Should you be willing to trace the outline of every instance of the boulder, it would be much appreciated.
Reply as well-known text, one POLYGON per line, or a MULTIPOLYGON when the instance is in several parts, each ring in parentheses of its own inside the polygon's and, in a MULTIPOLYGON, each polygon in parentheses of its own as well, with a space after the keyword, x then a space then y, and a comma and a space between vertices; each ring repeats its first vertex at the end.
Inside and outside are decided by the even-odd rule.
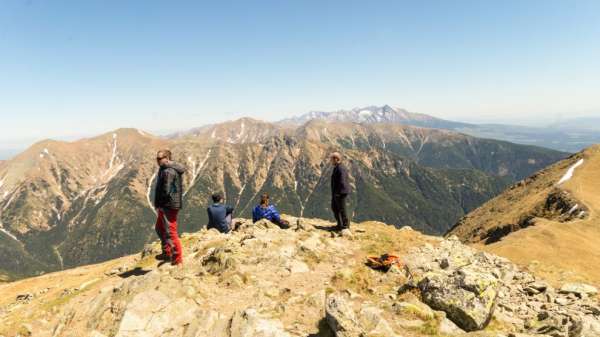
POLYGON ((365 334, 359 323, 355 315, 355 313, 352 307, 340 293, 334 293, 327 298, 326 311, 326 318, 330 328, 334 333, 336 337, 359 337, 365 334))
POLYGON ((484 329, 488 324, 492 317, 498 292, 497 283, 494 277, 486 273, 468 268, 462 268, 450 275, 442 274, 432 274, 424 278, 419 284, 419 288, 422 294, 424 302, 432 308, 436 310, 444 311, 449 319, 465 331, 475 331, 484 329))

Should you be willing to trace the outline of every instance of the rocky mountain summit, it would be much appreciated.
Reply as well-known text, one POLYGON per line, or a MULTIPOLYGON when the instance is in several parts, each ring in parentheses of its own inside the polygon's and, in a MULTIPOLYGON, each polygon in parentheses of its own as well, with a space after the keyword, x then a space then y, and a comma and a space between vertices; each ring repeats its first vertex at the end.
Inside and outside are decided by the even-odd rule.
POLYGON ((183 236, 185 260, 183 269, 157 264, 153 256, 161 251, 157 242, 146 246, 140 254, 104 263, 46 275, 0 286, 0 335, 5 337, 24 336, 60 337, 73 336, 115 336, 256 337, 329 336, 349 337, 370 336, 488 336, 591 337, 600 335, 600 306, 596 298, 597 288, 583 284, 553 284, 540 279, 503 258, 465 246, 454 237, 446 239, 424 235, 407 227, 400 229, 382 223, 368 222, 353 225, 353 230, 339 235, 329 230, 333 224, 321 220, 286 217, 293 224, 292 229, 284 230, 265 220, 254 224, 248 220, 236 219, 234 232, 227 234, 204 230, 183 236), (393 254, 401 259, 386 272, 372 269, 365 264, 368 256, 378 256, 385 253, 393 254))

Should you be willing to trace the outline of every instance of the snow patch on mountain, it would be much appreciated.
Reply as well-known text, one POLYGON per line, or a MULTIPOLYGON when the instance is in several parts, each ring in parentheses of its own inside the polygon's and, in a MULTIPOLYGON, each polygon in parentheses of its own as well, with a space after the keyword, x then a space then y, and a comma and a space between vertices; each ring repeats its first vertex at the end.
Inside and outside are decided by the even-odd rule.
POLYGON ((0 221, 0 232, 4 233, 11 238, 16 241, 20 243, 22 242, 14 235, 5 229, 3 224, 0 221))
POLYGON ((383 106, 370 106, 348 110, 339 110, 326 112, 324 111, 312 111, 299 116, 282 120, 281 123, 288 123, 299 125, 304 124, 315 119, 320 119, 333 122, 342 122, 368 124, 373 123, 388 123, 409 125, 421 127, 453 130, 470 126, 469 124, 445 120, 424 114, 410 112, 401 108, 385 105, 383 106))
POLYGON ((117 134, 115 133, 113 133, 113 140, 112 153, 111 158, 109 162, 109 171, 113 166, 114 162, 117 156, 117 134))
POLYGON ((113 179, 125 166, 122 162, 121 164, 120 164, 114 168, 107 178, 106 181, 107 182, 113 179))
POLYGON ((244 134, 245 128, 245 124, 242 120, 241 124, 240 131, 237 136, 237 139, 238 141, 241 140, 244 134))
POLYGON ((561 178, 557 184, 558 185, 570 180, 573 177, 575 169, 582 165, 584 163, 584 159, 579 159, 575 164, 570 167, 569 168, 563 177, 561 178))
MULTIPOLYGON (((4 206, 2 210, 5 211, 10 205, 12 203, 14 199, 17 194, 18 193, 13 193, 7 202, 4 206)), ((3 198, 7 197, 6 196, 6 193, 5 193, 3 198)))
POLYGON ((575 204, 568 212, 569 216, 570 215, 574 212, 579 208, 579 204, 575 204))
POLYGON ((212 149, 209 149, 206 154, 204 158, 197 165, 192 156, 188 156, 188 162, 191 163, 192 167, 192 176, 188 189, 184 192, 183 196, 185 196, 191 189, 194 185, 197 179, 197 178, 201 172, 209 158, 212 152, 212 149))
POLYGON ((149 206, 152 211, 156 214, 156 210, 154 205, 152 201, 151 200, 151 194, 153 183, 153 182, 157 176, 157 172, 155 172, 151 177, 148 182, 147 190, 146 195, 147 201, 149 206))

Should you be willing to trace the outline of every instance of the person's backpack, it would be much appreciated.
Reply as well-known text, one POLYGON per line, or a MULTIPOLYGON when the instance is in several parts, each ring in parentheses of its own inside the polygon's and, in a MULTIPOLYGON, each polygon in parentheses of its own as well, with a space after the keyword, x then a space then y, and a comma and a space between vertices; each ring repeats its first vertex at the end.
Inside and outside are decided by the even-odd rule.
POLYGON ((399 264, 401 259, 397 256, 388 254, 384 254, 379 257, 368 257, 366 264, 373 269, 377 270, 381 270, 386 272, 395 264, 399 264))

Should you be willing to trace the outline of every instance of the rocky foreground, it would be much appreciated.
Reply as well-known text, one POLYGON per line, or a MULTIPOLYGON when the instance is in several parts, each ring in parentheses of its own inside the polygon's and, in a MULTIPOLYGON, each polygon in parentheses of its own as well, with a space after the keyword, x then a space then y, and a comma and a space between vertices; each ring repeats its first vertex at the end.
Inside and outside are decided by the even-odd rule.
POLYGON ((597 288, 583 284, 551 285, 522 270, 508 260, 464 246, 456 238, 442 239, 423 235, 409 228, 398 229, 381 223, 369 222, 355 225, 352 232, 339 236, 329 231, 331 224, 318 220, 288 218, 294 223, 293 229, 283 230, 266 221, 253 224, 247 220, 238 220, 236 229, 230 236, 206 230, 183 236, 186 258, 183 269, 158 264, 153 257, 160 249, 157 243, 147 246, 139 255, 88 268, 82 268, 0 286, 0 336, 94 336, 141 337, 162 336, 209 337, 382 336, 550 336, 587 337, 600 336, 600 305, 596 299, 597 288), (386 272, 373 270, 365 265, 367 256, 393 253, 401 257, 401 262, 386 272))

